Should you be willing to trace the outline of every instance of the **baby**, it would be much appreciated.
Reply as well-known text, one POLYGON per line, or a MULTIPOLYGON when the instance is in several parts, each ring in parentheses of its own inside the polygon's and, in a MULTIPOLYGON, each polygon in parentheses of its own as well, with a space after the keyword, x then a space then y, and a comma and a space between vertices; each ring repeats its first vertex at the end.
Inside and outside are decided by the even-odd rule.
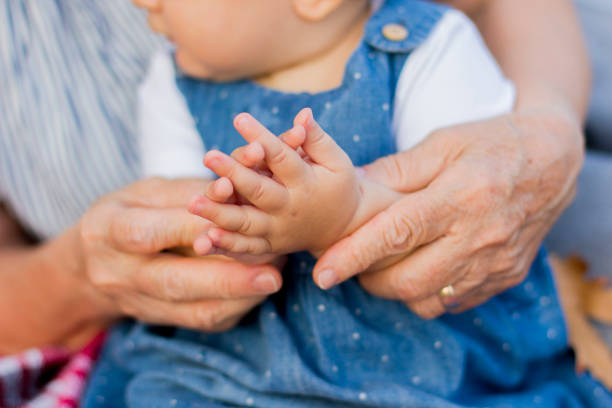
POLYGON ((176 50, 157 55, 141 91, 141 152, 145 176, 206 177, 220 176, 203 196, 195 200, 190 211, 209 219, 215 226, 193 244, 198 255, 220 253, 236 257, 255 256, 261 261, 288 254, 283 289, 246 317, 236 328, 224 333, 198 333, 184 329, 164 330, 142 324, 126 335, 113 354, 133 374, 126 386, 126 400, 132 406, 382 407, 573 406, 592 397, 593 381, 575 376, 567 359, 552 359, 567 348, 563 321, 544 251, 539 253, 524 284, 469 312, 430 321, 421 320, 400 303, 370 296, 354 279, 329 289, 334 283, 323 274, 314 282, 311 275, 316 256, 397 200, 400 194, 363 179, 355 168, 415 145, 436 128, 507 113, 514 107, 514 88, 496 65, 469 19, 453 9, 419 0, 137 0, 149 13, 150 26, 173 41, 176 50), (200 165, 203 155, 209 171, 200 165))

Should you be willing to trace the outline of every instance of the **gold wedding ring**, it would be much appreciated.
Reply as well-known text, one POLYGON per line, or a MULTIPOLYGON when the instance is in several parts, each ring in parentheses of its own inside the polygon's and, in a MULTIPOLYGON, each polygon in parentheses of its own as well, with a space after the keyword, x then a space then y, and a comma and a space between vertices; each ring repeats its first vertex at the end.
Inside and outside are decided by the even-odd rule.
POLYGON ((453 286, 451 285, 449 285, 442 288, 439 293, 440 297, 445 298, 454 297, 455 295, 455 290, 453 286))
POLYGON ((458 299, 456 297, 456 293, 455 289, 453 285, 449 285, 442 288, 439 293, 439 296, 442 303, 447 310, 453 309, 458 307, 459 305, 458 299))

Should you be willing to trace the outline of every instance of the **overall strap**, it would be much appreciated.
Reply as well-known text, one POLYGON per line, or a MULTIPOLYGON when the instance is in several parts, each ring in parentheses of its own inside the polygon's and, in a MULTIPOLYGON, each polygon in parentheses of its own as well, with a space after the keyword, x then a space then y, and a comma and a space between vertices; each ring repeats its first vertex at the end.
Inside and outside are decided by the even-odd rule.
POLYGON ((364 41, 376 51, 387 54, 390 61, 391 73, 391 88, 395 89, 403 67, 411 52, 425 41, 433 29, 450 7, 424 0, 386 0, 376 13, 371 17, 365 28, 364 41))

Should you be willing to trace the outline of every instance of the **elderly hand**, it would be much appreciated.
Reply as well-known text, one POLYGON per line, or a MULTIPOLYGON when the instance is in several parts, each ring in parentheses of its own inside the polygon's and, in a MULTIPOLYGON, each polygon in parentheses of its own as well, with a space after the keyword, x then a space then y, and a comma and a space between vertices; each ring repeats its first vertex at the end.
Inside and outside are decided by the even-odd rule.
POLYGON ((100 310, 111 318, 126 315, 151 323, 178 326, 209 331, 227 330, 234 325, 250 310, 281 286, 281 277, 277 269, 271 265, 247 266, 228 259, 187 257, 163 251, 175 247, 191 246, 195 238, 208 228, 209 224, 201 218, 188 213, 187 208, 190 198, 205 190, 209 182, 198 180, 173 181, 158 179, 147 179, 103 198, 86 213, 80 223, 80 237, 83 263, 93 290, 104 295, 99 303, 100 310))
POLYGON ((461 312, 476 306, 523 280, 542 240, 554 222, 573 197, 577 175, 581 167, 583 150, 579 127, 563 113, 543 110, 521 112, 480 122, 439 130, 413 149, 379 160, 365 168, 368 177, 406 194, 355 232, 332 247, 319 259, 314 272, 315 281, 340 282, 367 269, 371 264, 402 253, 402 260, 381 270, 361 274, 359 278, 363 287, 374 295, 403 301, 416 313, 425 318, 435 318, 446 311, 461 312), (450 284, 455 291, 449 295, 447 288, 450 284))

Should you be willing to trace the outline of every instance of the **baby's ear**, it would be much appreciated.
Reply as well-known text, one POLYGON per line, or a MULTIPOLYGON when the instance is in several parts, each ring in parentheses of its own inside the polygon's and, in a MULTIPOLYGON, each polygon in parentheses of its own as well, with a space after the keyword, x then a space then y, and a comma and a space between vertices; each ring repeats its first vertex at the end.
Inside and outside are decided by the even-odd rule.
POLYGON ((344 0, 292 0, 294 10, 301 19, 311 22, 317 22, 326 18, 342 4, 344 0))

